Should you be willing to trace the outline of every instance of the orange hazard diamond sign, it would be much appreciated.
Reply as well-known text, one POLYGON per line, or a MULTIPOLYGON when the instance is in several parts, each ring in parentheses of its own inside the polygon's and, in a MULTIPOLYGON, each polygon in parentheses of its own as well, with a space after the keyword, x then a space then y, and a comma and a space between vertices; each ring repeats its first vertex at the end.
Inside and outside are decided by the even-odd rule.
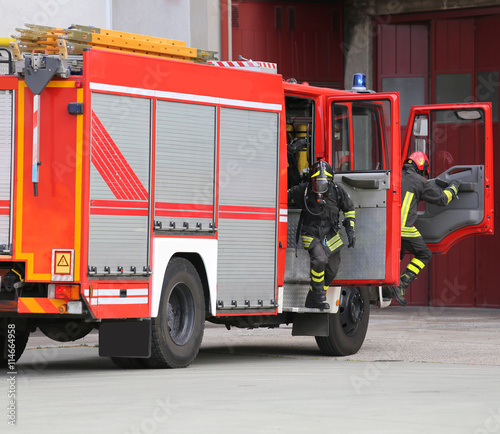
POLYGON ((72 253, 68 251, 55 251, 55 262, 54 260, 55 267, 55 274, 63 275, 67 275, 71 274, 71 271, 72 253))

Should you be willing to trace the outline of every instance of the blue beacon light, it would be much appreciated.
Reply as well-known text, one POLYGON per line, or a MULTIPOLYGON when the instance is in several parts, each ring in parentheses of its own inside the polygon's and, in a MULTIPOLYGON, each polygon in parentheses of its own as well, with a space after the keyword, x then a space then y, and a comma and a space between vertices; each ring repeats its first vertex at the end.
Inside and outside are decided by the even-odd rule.
POLYGON ((352 90, 357 91, 365 91, 366 89, 366 75, 362 73, 355 73, 353 76, 353 81, 352 90))

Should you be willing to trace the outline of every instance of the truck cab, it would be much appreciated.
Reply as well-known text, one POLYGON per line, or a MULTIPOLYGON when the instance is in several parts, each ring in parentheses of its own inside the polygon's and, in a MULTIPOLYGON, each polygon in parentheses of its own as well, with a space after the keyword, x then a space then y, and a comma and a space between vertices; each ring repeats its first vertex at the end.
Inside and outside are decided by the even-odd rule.
MULTIPOLYGON (((301 332, 314 334, 322 351, 335 355, 343 355, 360 346, 366 332, 370 304, 386 307, 392 302, 382 298, 382 286, 399 285, 400 263, 401 168, 404 160, 412 151, 421 150, 431 158, 432 181, 444 189, 452 179, 461 179, 460 200, 445 208, 423 205, 416 225, 434 253, 443 253, 462 238, 480 233, 493 233, 493 219, 491 105, 487 104, 457 104, 421 106, 412 108, 408 129, 402 147, 399 102, 399 95, 395 93, 374 93, 363 88, 347 92, 285 83, 286 122, 288 157, 288 185, 308 181, 308 166, 318 159, 326 160, 334 170, 334 179, 350 196, 356 206, 356 245, 354 249, 343 249, 341 266, 332 287, 328 291, 328 300, 331 306, 328 338, 317 336, 319 328, 303 332, 308 327, 301 327, 301 332), (453 159, 444 161, 444 156, 451 156, 450 149, 461 155, 453 165, 453 159), (470 148, 464 141, 472 139, 476 141, 470 148), (470 149, 480 149, 480 152, 466 152, 470 149)), ((284 293, 293 294, 296 305, 296 298, 305 299, 309 286, 309 256, 296 233, 301 210, 289 203, 288 216, 288 233, 284 293)), ((343 227, 340 234, 346 246, 346 235, 343 227)))

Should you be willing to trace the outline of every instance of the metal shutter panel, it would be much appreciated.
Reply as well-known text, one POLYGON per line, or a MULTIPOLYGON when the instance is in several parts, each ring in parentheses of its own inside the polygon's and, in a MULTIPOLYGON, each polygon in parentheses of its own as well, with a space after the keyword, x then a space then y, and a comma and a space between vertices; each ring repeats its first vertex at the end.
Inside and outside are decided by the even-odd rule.
MULTIPOLYGON (((125 274, 135 267, 139 275, 148 266, 149 248, 149 224, 148 213, 150 162, 151 103, 148 99, 105 94, 92 93, 92 110, 118 149, 117 152, 109 143, 110 154, 116 152, 115 156, 123 167, 128 165, 139 181, 134 187, 128 184, 127 176, 119 175, 114 183, 106 182, 94 163, 91 165, 90 186, 91 213, 89 223, 89 267, 96 267, 98 275, 104 273, 104 267, 109 267, 111 272, 117 272, 118 267, 123 267, 125 274), (100 214, 93 213, 93 201, 105 201, 112 207, 100 214), (133 199, 142 188, 146 191, 146 198, 142 200, 133 199), (123 195, 118 198, 112 188, 120 189, 123 195), (137 203, 142 203, 142 207, 138 207, 137 203)), ((108 161, 102 162, 105 169, 111 167, 111 156, 108 161)), ((93 129, 97 122, 93 118, 93 129)), ((97 154, 93 148, 93 158, 97 154)), ((94 130, 93 142, 96 135, 94 130)))
POLYGON ((218 253, 219 257, 218 278, 218 301, 223 302, 225 307, 236 301, 238 307, 244 307, 246 300, 253 307, 257 306, 260 299, 265 307, 270 307, 275 300, 276 282, 276 226, 278 161, 279 117, 277 113, 225 108, 221 108, 219 175, 219 210, 218 253), (271 219, 259 219, 259 213, 264 214, 263 208, 272 211, 271 219), (234 211, 233 218, 223 218, 225 208, 234 211))
POLYGON ((184 223, 188 223, 190 228, 201 222, 203 229, 208 229, 208 225, 213 223, 215 147, 216 141, 215 125, 216 119, 216 108, 212 106, 166 101, 158 101, 156 111, 155 192, 155 220, 161 222, 163 228, 170 226, 170 222, 174 222, 177 228, 182 228, 184 223), (190 213, 189 217, 176 215, 180 210, 190 213))

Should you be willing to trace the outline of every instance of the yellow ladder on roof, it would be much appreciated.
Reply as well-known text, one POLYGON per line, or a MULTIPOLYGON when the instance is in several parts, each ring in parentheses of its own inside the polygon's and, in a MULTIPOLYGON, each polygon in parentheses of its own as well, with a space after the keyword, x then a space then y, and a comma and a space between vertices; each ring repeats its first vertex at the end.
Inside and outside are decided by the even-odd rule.
POLYGON ((74 25, 66 29, 30 24, 26 24, 27 29, 18 28, 19 35, 13 35, 17 41, 11 44, 14 53, 20 56, 24 53, 31 53, 35 51, 42 51, 48 54, 56 54, 65 59, 69 55, 80 54, 86 49, 95 48, 169 58, 177 60, 205 63, 209 60, 216 60, 216 52, 187 47, 185 42, 171 39, 154 37, 81 25, 74 25))

